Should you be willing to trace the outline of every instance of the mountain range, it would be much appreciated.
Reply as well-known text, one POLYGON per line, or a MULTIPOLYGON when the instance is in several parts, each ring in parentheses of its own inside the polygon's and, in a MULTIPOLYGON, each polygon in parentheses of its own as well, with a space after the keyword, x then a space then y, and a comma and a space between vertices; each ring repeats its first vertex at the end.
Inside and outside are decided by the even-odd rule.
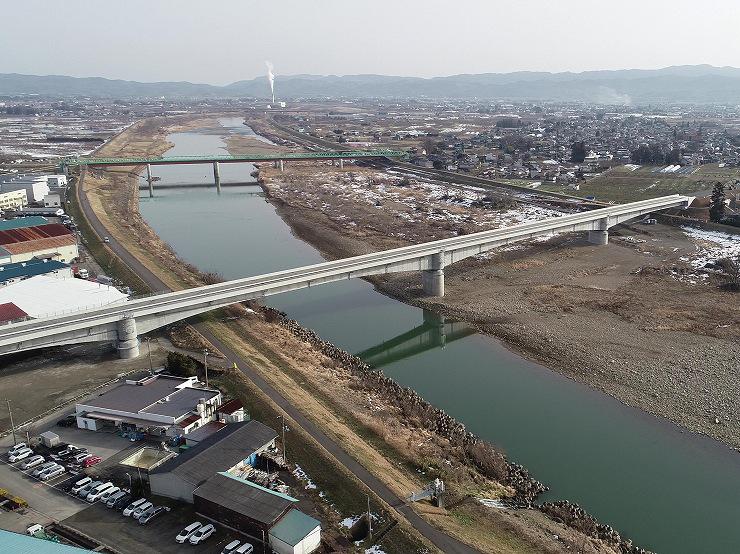
MULTIPOLYGON (((713 104, 740 104, 740 69, 731 67, 716 67, 708 65, 690 65, 651 70, 634 69, 552 73, 544 72, 527 72, 468 74, 429 78, 373 75, 278 75, 274 84, 278 100, 292 100, 300 98, 413 98, 532 101, 564 101, 606 104, 684 103, 713 104)), ((47 76, 14 74, 0 74, 0 96, 35 95, 68 97, 79 96, 116 98, 156 97, 187 98, 246 97, 269 98, 269 87, 266 77, 239 81, 223 86, 185 82, 144 82, 51 75, 47 76)))

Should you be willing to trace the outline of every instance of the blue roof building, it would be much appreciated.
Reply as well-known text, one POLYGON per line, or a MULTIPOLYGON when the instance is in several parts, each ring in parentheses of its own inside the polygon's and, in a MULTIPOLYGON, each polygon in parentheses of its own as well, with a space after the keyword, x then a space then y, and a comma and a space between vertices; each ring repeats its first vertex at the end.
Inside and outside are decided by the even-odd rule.
MULTIPOLYGON (((23 262, 12 263, 0 266, 0 285, 6 284, 39 275, 69 270, 71 266, 57 260, 47 259, 33 259, 23 262)), ((71 271, 69 271, 67 276, 71 276, 71 271)))
POLYGON ((66 545, 43 539, 21 534, 0 530, 0 552, 4 553, 21 554, 82 554, 91 553, 94 551, 66 545))
POLYGON ((45 225, 49 223, 48 219, 42 216, 29 216, 8 220, 0 220, 0 231, 4 231, 35 226, 45 225))

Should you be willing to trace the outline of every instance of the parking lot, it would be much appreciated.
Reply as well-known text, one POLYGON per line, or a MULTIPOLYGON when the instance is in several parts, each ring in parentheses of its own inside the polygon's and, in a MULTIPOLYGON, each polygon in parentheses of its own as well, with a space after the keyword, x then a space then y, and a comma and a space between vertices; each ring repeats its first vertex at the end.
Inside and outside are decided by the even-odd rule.
MULTIPOLYGON (((50 449, 42 445, 34 446, 35 452, 49 459, 53 452, 56 456, 69 444, 86 449, 90 455, 100 456, 102 461, 88 468, 68 464, 69 471, 43 481, 31 475, 39 466, 24 471, 20 466, 32 456, 15 463, 9 463, 7 451, 13 442, 0 448, 0 487, 26 500, 30 506, 26 511, 7 512, 0 510, 0 527, 17 532, 24 532, 29 525, 37 523, 44 525, 53 522, 60 522, 126 554, 195 552, 210 554, 220 553, 224 546, 235 539, 246 539, 216 524, 216 532, 200 545, 178 544, 174 539, 182 529, 194 521, 209 522, 196 516, 191 505, 179 503, 162 498, 150 499, 155 506, 164 505, 171 508, 144 525, 130 517, 125 517, 120 510, 109 508, 100 502, 91 504, 69 491, 74 483, 86 476, 96 480, 113 481, 115 485, 128 488, 124 471, 118 462, 144 446, 143 442, 131 442, 113 433, 93 432, 72 427, 60 427, 55 424, 58 418, 47 423, 41 431, 50 430, 57 434, 62 442, 58 447, 50 449)), ((131 471, 134 488, 138 477, 131 471)), ((66 460, 58 460, 64 466, 66 460)), ((255 552, 261 552, 261 548, 255 548, 255 552)))

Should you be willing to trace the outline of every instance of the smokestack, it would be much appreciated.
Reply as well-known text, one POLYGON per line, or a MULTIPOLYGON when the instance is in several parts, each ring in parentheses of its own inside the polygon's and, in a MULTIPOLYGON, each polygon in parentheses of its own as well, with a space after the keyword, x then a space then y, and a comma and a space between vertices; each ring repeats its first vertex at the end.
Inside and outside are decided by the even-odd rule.
POLYGON ((275 78, 274 73, 274 69, 273 65, 270 61, 266 61, 265 64, 269 73, 267 75, 270 86, 272 98, 272 103, 275 104, 274 83, 275 78))

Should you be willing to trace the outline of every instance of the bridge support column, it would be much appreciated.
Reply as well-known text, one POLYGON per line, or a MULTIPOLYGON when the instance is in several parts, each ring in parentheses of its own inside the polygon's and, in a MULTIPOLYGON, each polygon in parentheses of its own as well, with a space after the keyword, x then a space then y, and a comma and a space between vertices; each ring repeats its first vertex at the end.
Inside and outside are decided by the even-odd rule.
POLYGON ((279 168, 281 172, 284 172, 284 160, 280 159, 282 160, 279 160, 279 168))
POLYGON ((221 184, 220 180, 219 163, 216 161, 213 162, 213 167, 214 181, 217 189, 217 193, 221 194, 221 184))
POLYGON ((444 348, 446 344, 446 338, 444 317, 432 311, 424 309, 423 312, 423 316, 424 326, 430 328, 430 335, 431 343, 435 346, 444 348))
POLYGON ((432 269, 422 271, 422 285, 424 296, 434 296, 439 297, 444 296, 444 251, 431 255, 431 263, 432 269))
POLYGON ((118 338, 117 347, 120 358, 125 359, 135 358, 139 356, 139 341, 137 331, 136 322, 133 317, 126 317, 118 322, 117 327, 118 338))
POLYGON ((608 245, 608 230, 593 230, 588 232, 588 242, 597 245, 608 245))
POLYGON ((339 161, 339 165, 340 169, 343 169, 344 167, 344 160, 340 158, 339 161))
POLYGON ((151 199, 154 195, 153 184, 151 172, 151 164, 147 164, 147 178, 149 194, 149 195, 151 199))

